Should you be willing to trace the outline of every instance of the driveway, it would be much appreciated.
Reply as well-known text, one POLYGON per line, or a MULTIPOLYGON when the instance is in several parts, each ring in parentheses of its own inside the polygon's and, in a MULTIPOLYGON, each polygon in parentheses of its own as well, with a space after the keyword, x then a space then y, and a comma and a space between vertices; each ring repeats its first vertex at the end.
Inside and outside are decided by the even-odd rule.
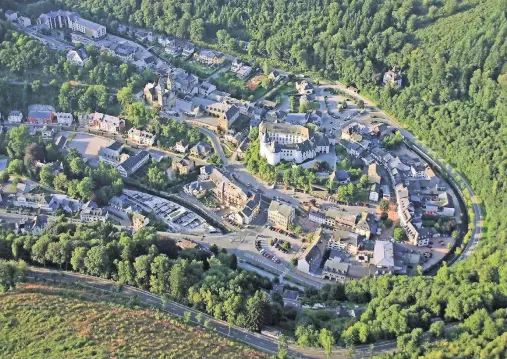
MULTIPOLYGON (((68 148, 75 148, 83 157, 88 159, 89 165, 93 167, 97 167, 99 162, 98 154, 101 147, 105 147, 112 143, 112 140, 106 138, 95 136, 90 135, 82 133, 77 133, 74 137, 68 144, 68 148)), ((58 133, 61 134, 65 135, 65 133, 58 133)))

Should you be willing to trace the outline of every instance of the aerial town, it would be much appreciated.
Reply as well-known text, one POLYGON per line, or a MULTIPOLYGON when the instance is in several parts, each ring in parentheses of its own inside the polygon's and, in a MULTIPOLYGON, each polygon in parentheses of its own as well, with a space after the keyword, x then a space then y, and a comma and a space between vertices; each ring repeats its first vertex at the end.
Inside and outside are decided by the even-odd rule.
MULTIPOLYGON (((31 103, 25 108, 0 108, 2 138, 7 138, 7 155, 0 156, 0 227, 15 234, 41 236, 53 224, 64 221, 78 225, 97 222, 133 236, 151 228, 159 239, 169 237, 185 248, 200 248, 211 253, 216 246, 239 260, 237 266, 266 278, 272 285, 268 296, 282 298, 284 305, 300 310, 321 307, 309 303, 308 289, 385 276, 433 274, 453 256, 466 254, 456 252, 469 228, 467 201, 453 175, 405 129, 358 94, 356 87, 321 81, 309 75, 286 72, 274 66, 266 66, 183 39, 160 34, 153 30, 120 24, 112 34, 105 25, 87 19, 76 12, 60 10, 40 14, 35 22, 22 13, 9 10, 3 13, 17 31, 41 43, 51 52, 65 53, 65 65, 80 74, 90 63, 92 55, 110 58, 135 69, 137 85, 130 85, 129 101, 121 102, 122 85, 115 89, 115 101, 83 111, 67 111, 60 103, 31 103), (32 142, 44 149, 44 155, 15 159, 15 140, 28 135, 32 142)), ((378 75, 378 85, 389 90, 405 87, 405 74, 393 67, 378 75)), ((333 314, 356 320, 366 308, 345 304, 333 314)), ((248 50, 249 43, 243 40, 235 46, 248 50)))

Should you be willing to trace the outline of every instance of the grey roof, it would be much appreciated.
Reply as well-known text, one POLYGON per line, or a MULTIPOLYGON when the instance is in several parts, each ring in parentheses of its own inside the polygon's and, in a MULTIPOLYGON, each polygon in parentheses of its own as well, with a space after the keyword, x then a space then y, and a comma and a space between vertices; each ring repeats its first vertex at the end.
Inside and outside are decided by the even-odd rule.
POLYGON ((150 155, 148 151, 142 150, 135 155, 130 157, 122 163, 120 165, 125 171, 129 172, 130 168, 131 169, 140 161, 145 157, 150 155))
POLYGON ((28 117, 39 118, 50 118, 52 113, 51 111, 42 111, 30 110, 28 114, 28 117))
POLYGON ((225 113, 225 117, 226 119, 230 119, 236 115, 241 110, 235 105, 233 105, 229 107, 229 108, 225 113))
POLYGON ((67 142, 67 138, 64 136, 62 135, 58 137, 55 142, 55 145, 61 149, 65 146, 67 142))
POLYGON ((114 52, 119 55, 129 56, 130 55, 136 52, 136 49, 132 47, 127 45, 120 44, 114 48, 114 52))
POLYGON ((390 267, 394 267, 394 262, 393 243, 386 241, 378 241, 378 239, 375 243, 374 252, 374 264, 378 266, 390 267))
POLYGON ((283 299, 286 300, 297 300, 299 297, 299 292, 295 290, 285 290, 283 294, 283 299))
POLYGON ((118 151, 123 145, 123 143, 118 141, 115 141, 108 146, 106 148, 114 151, 118 151))
POLYGON ((98 31, 100 29, 104 28, 104 26, 88 20, 78 17, 76 20, 76 22, 86 28, 98 31))

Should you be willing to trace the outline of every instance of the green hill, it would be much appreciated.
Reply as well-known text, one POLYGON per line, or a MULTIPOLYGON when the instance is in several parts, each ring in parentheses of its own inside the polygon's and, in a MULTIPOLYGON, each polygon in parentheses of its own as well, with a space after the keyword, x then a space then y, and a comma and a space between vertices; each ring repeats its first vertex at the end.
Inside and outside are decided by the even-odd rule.
POLYGON ((216 335, 182 323, 171 316, 150 310, 132 308, 114 303, 113 298, 85 290, 46 284, 20 284, 15 291, 0 294, 0 358, 42 358, 215 358, 219 359, 234 358, 260 358, 268 356, 216 335))

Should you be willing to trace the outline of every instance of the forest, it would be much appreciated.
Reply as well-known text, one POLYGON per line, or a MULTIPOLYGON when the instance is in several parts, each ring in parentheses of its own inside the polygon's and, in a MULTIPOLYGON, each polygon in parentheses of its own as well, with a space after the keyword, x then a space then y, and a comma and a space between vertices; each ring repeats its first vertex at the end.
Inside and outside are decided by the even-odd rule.
POLYGON ((468 259, 453 267, 443 267, 435 277, 391 277, 353 282, 347 286, 347 297, 370 303, 360 320, 344 332, 343 339, 351 345, 387 338, 402 337, 407 349, 399 358, 411 357, 410 349, 418 348, 417 355, 444 358, 471 358, 492 356, 505 345, 502 308, 507 307, 507 266, 503 260, 507 254, 507 75, 507 21, 504 0, 303 0, 297 1, 275 0, 193 0, 69 0, 23 1, 1 0, 2 8, 25 7, 29 15, 36 17, 42 12, 60 7, 72 9, 93 20, 103 22, 113 33, 120 23, 151 28, 158 32, 190 39, 198 43, 240 54, 249 61, 283 67, 288 70, 307 73, 319 78, 339 81, 356 87, 404 124, 419 138, 444 158, 469 180, 482 202, 487 216, 482 243, 468 259), (437 318, 450 322, 465 322, 448 344, 452 349, 437 347, 422 349, 420 345, 420 329, 428 330, 437 318), (402 87, 383 87, 380 83, 383 73, 394 67, 402 73, 402 87), (225 30, 230 38, 249 41, 248 51, 242 53, 235 40, 214 44, 218 30, 225 30), (476 329, 487 325, 490 329, 486 337, 476 329), (478 327, 466 327, 467 321, 479 322, 478 327))

